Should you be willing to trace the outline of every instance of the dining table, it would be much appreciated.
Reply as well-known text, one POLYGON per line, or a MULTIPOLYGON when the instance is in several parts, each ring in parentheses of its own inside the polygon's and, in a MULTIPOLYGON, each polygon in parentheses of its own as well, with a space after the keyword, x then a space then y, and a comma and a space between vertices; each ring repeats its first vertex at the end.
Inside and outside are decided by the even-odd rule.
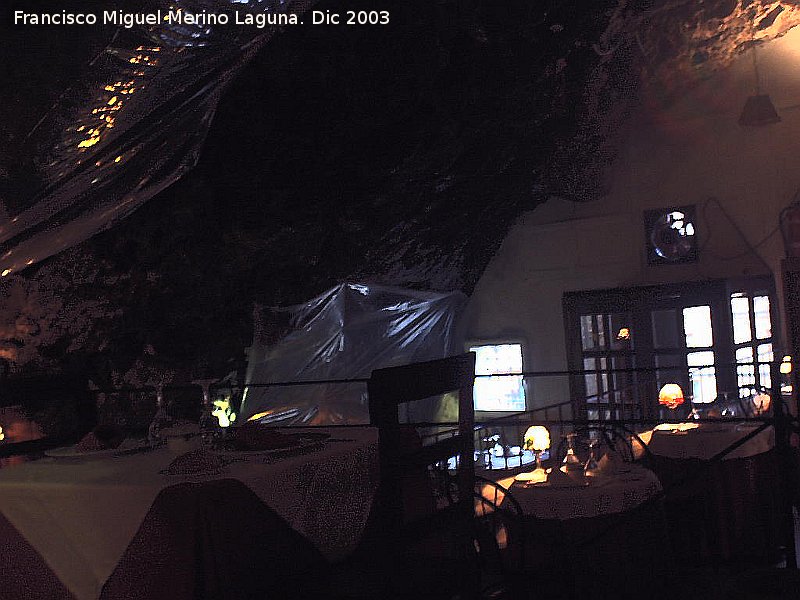
MULTIPOLYGON (((666 526, 659 494, 662 490, 660 481, 652 471, 637 464, 626 462, 589 477, 579 477, 570 484, 562 478, 557 482, 529 482, 522 472, 493 478, 512 495, 524 515, 526 541, 524 555, 532 573, 552 573, 559 585, 570 586, 572 595, 593 597, 638 598, 657 582, 668 547, 666 526)), ((500 507, 504 497, 500 493, 500 507)))
POLYGON ((0 598, 62 598, 74 600, 161 598, 167 599, 264 597, 325 597, 324 583, 327 566, 346 557, 356 546, 365 526, 378 484, 378 432, 372 427, 315 427, 305 442, 302 429, 291 428, 301 441, 292 447, 248 452, 208 448, 197 435, 155 445, 132 440, 120 449, 82 453, 73 447, 50 451, 49 456, 0 471, 0 530, 6 550, 0 554, 0 598), (189 457, 209 467, 184 470, 173 468, 181 457, 189 457))
POLYGON ((535 516, 540 519, 568 520, 578 518, 589 518, 625 512, 635 508, 651 497, 661 491, 661 485, 654 472, 633 463, 623 463, 623 466, 612 471, 600 472, 593 476, 579 478, 573 483, 554 485, 549 481, 530 483, 517 475, 504 477, 496 480, 501 486, 513 489, 515 498, 526 514, 535 516))
POLYGON ((638 454, 658 476, 665 489, 665 507, 675 553, 688 563, 699 564, 714 562, 746 562, 750 564, 770 564, 780 559, 781 532, 779 463, 775 447, 775 432, 773 426, 760 421, 729 420, 723 419, 664 423, 638 435, 648 449, 638 454))
MULTIPOLYGON (((754 456, 767 452, 775 446, 775 430, 771 425, 757 432, 760 423, 735 421, 727 422, 721 420, 714 422, 701 422, 663 423, 648 431, 638 434, 642 441, 646 444, 650 454, 662 457, 676 459, 692 459, 709 460, 741 441, 742 443, 723 455, 721 460, 729 460, 754 456)), ((640 456, 642 450, 635 448, 640 456)))

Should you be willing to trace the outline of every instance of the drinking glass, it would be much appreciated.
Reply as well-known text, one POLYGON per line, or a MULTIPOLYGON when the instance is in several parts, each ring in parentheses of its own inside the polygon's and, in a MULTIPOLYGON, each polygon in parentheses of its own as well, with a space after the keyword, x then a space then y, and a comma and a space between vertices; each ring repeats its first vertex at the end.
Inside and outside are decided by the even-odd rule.
POLYGON ((203 393, 203 403, 201 409, 199 423, 199 428, 202 441, 204 446, 212 446, 219 432, 216 417, 212 414, 213 408, 210 395, 210 387, 217 379, 195 379, 192 383, 201 386, 203 393))
POLYGON ((151 445, 160 444, 163 440, 162 431, 171 424, 171 420, 167 413, 163 395, 164 383, 159 381, 156 385, 156 412, 148 428, 148 440, 151 445))
POLYGON ((589 447, 589 457, 584 466, 584 474, 587 476, 592 476, 596 475, 599 471, 599 466, 596 457, 596 449, 598 444, 598 440, 591 440, 589 447))
POLYGON ((575 440, 578 434, 574 433, 570 433, 566 435, 567 443, 567 451, 561 465, 568 471, 583 470, 583 465, 575 451, 575 440))

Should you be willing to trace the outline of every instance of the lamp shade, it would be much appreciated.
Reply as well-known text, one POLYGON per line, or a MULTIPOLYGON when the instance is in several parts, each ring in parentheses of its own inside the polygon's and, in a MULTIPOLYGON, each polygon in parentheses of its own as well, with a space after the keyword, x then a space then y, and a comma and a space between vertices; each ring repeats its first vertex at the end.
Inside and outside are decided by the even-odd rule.
POLYGON ((661 389, 659 393, 659 403, 666 406, 671 409, 675 409, 680 405, 684 403, 684 395, 680 385, 673 383, 666 383, 661 389))
POLYGON ((752 126, 757 127, 776 123, 782 121, 776 110, 769 96, 764 93, 748 97, 738 123, 743 126, 752 126))
POLYGON ((550 436, 548 430, 543 426, 531 426, 526 431, 524 435, 524 450, 542 451, 548 449, 550 446, 550 436))
POLYGON ((764 414, 768 412, 770 407, 771 401, 771 397, 766 394, 759 394, 752 397, 753 405, 755 409, 755 414, 758 415, 764 414))

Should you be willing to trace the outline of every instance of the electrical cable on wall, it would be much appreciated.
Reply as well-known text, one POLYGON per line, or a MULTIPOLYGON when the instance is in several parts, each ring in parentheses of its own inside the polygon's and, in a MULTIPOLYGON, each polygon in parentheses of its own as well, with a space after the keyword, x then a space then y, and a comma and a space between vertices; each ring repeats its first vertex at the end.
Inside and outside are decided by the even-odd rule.
MULTIPOLYGON (((725 208, 716 197, 711 197, 704 202, 702 206, 702 215, 708 232, 708 236, 700 248, 701 252, 705 251, 711 239, 711 227, 708 226, 710 221, 707 217, 707 207, 711 202, 715 203, 722 212, 747 247, 746 251, 730 256, 721 256, 709 251, 709 255, 718 260, 723 261, 728 261, 737 260, 749 254, 753 254, 772 273, 772 269, 768 263, 756 250, 762 246, 780 231, 780 224, 776 225, 768 234, 755 244, 751 244, 747 238, 744 232, 725 208)), ((795 195, 796 199, 800 190, 795 195)))

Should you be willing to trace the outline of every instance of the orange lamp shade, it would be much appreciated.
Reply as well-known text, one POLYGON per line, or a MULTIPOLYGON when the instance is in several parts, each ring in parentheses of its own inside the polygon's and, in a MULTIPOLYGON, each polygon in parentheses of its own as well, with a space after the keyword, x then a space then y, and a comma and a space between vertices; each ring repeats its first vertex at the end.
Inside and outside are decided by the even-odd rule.
POLYGON ((680 386, 674 383, 666 383, 661 389, 659 393, 659 404, 664 405, 673 410, 685 402, 683 391, 680 386))
POLYGON ((752 398, 756 413, 757 415, 768 413, 771 403, 771 397, 766 394, 758 394, 752 398))

